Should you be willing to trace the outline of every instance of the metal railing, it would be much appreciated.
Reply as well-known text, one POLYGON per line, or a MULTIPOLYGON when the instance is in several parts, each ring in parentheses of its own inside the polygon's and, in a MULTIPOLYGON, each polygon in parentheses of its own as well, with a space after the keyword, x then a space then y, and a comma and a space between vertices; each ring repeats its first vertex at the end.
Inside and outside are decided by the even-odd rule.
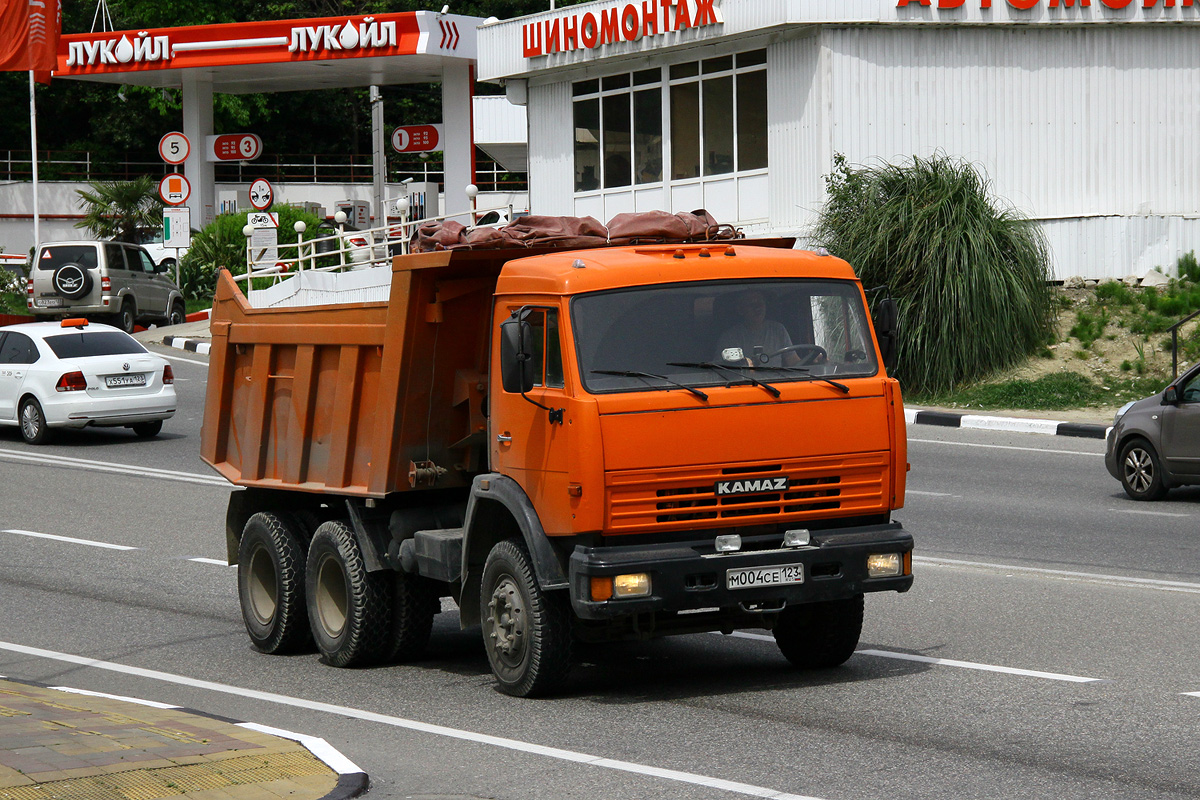
POLYGON ((334 216, 340 219, 332 233, 305 239, 307 228, 300 222, 296 223, 297 242, 274 244, 274 255, 266 248, 256 252, 252 241, 253 229, 248 225, 243 231, 246 235, 247 272, 233 277, 238 283, 260 278, 273 278, 277 281, 293 273, 309 270, 327 272, 389 266, 393 256, 409 254, 411 235, 424 224, 458 218, 478 219, 493 211, 505 213, 510 221, 513 216, 513 207, 509 205, 412 220, 403 215, 396 221, 369 229, 347 230, 343 211, 334 216), (291 251, 290 258, 283 255, 284 251, 291 251))
MULTIPOLYGON (((220 183, 247 183, 254 179, 264 178, 277 183, 367 183, 373 180, 373 164, 369 156, 345 156, 333 154, 281 154, 248 162, 221 162, 214 165, 216 181, 220 183)), ((147 154, 126 154, 124 160, 101 159, 88 151, 38 150, 39 179, 49 181, 95 181, 129 180, 146 175, 161 176, 178 169, 147 154)), ((444 183, 444 168, 440 153, 425 159, 389 154, 386 181, 397 184, 406 178, 422 182, 444 183)), ((483 191, 526 191, 528 186, 527 173, 509 171, 477 149, 475 184, 483 191)), ((0 150, 0 180, 19 181, 32 179, 31 150, 0 150)))

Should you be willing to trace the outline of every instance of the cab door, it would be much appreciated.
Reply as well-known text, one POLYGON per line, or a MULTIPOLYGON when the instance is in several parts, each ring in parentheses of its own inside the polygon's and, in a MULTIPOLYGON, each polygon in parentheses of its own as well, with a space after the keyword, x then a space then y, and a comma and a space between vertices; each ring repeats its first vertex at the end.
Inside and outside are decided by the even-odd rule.
POLYGON ((489 443, 491 468, 518 481, 536 508, 547 534, 569 530, 571 515, 568 474, 568 455, 570 423, 565 414, 568 398, 565 388, 559 308, 555 306, 517 303, 497 305, 492 333, 491 382, 492 390, 489 400, 489 443), (521 307, 530 309, 527 317, 532 335, 531 348, 535 375, 534 388, 525 395, 504 391, 500 373, 499 326, 521 307))

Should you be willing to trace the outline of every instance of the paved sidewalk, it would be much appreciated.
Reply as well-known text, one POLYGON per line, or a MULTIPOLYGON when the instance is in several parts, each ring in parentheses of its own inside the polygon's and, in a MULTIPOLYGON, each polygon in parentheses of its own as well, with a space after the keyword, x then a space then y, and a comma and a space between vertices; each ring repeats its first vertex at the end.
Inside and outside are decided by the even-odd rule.
POLYGON ((336 800, 357 796, 367 790, 367 776, 326 745, 314 748, 338 767, 336 771, 298 741, 267 733, 263 727, 210 716, 171 706, 0 679, 0 800, 151 800, 155 798, 185 797, 200 800, 336 800))

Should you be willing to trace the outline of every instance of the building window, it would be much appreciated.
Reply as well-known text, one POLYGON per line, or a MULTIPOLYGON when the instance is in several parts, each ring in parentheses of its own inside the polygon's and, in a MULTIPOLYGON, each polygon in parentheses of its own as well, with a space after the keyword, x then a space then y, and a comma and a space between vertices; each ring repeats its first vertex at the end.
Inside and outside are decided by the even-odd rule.
POLYGON ((768 168, 766 85, 766 50, 671 65, 667 70, 653 69, 573 83, 575 142, 575 192, 586 192, 662 182, 664 178, 664 99, 670 140, 669 179, 679 181, 768 168))

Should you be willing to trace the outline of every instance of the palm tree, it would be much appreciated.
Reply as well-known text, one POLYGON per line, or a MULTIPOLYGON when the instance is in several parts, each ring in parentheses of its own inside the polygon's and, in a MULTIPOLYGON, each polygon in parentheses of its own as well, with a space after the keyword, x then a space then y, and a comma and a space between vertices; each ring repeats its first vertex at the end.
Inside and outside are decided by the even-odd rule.
POLYGON ((77 190, 85 217, 74 226, 87 229, 96 239, 108 239, 136 243, 139 233, 158 228, 162 225, 162 203, 157 194, 155 180, 148 175, 131 181, 98 181, 90 182, 91 191, 77 190))

